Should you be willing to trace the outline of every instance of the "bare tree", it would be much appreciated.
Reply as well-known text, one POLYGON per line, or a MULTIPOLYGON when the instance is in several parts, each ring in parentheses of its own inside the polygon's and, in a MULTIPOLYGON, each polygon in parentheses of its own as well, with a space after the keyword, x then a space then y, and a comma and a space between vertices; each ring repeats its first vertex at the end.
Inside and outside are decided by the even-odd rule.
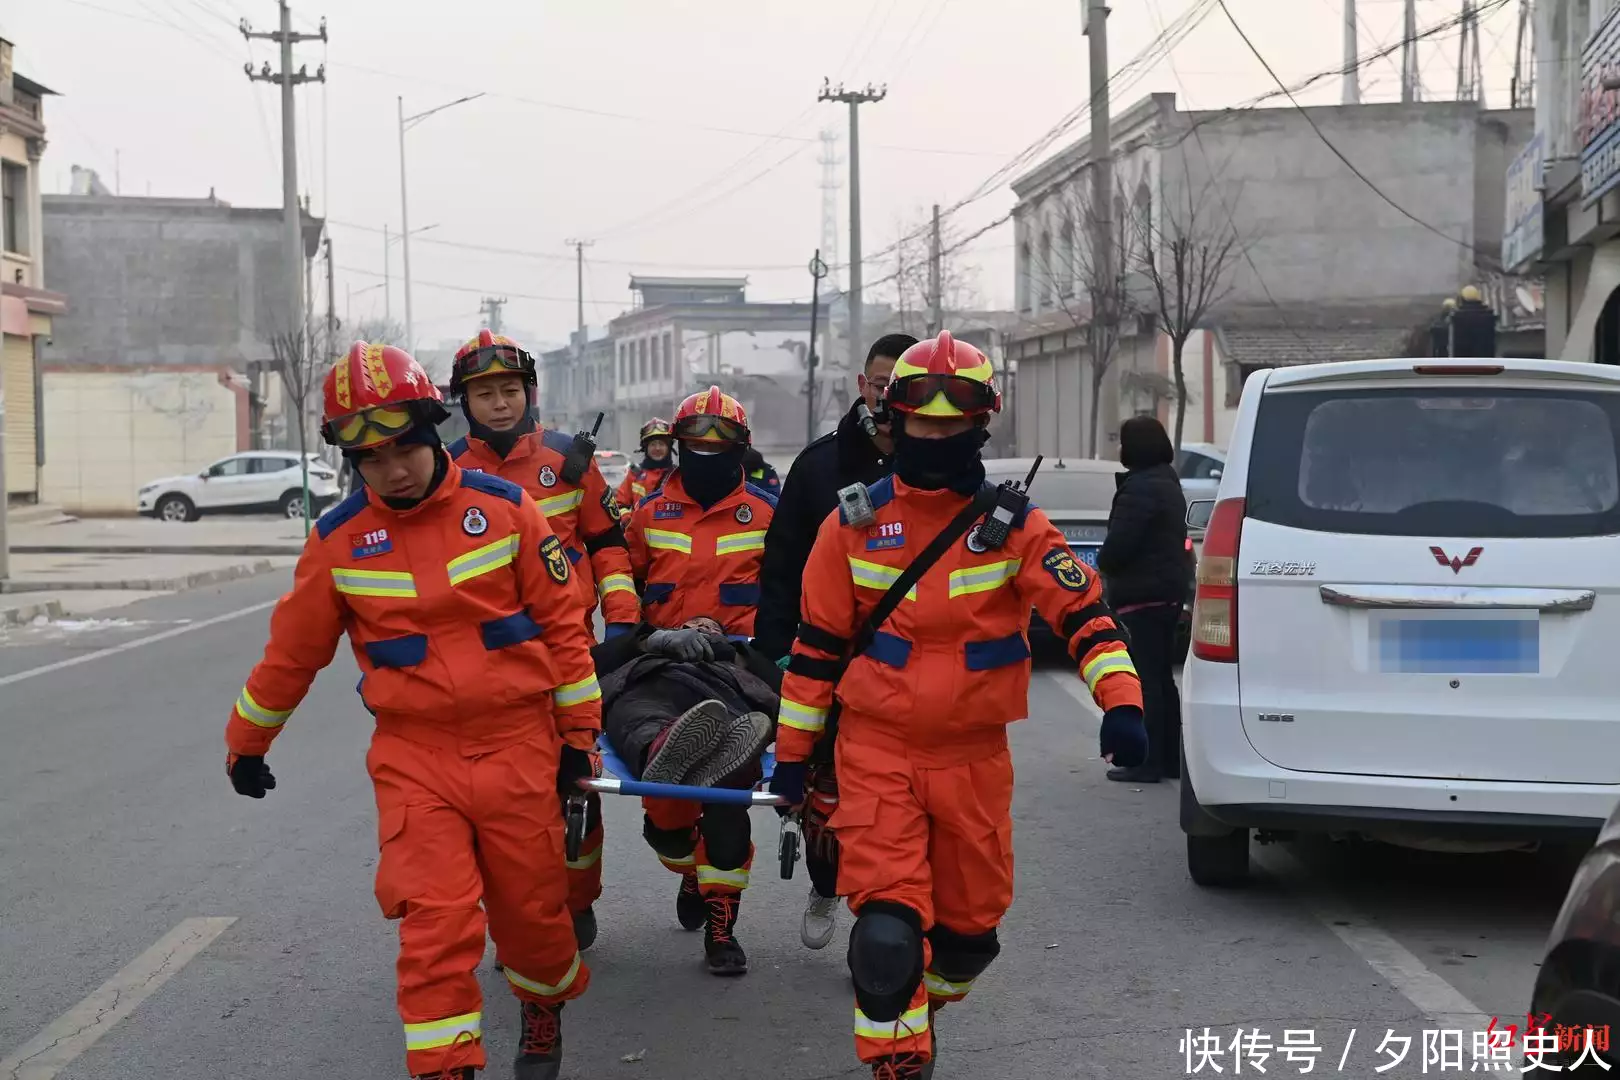
POLYGON ((351 327, 342 333, 348 340, 362 340, 372 343, 380 343, 405 348, 405 328, 397 321, 381 318, 372 318, 358 321, 351 327))
POLYGON ((1075 182, 1064 185, 1057 208, 1057 230, 1043 229, 1038 245, 1032 246, 1029 288, 1040 291, 1040 307, 1060 311, 1079 329, 1087 331, 1091 346, 1088 452, 1094 459, 1098 453, 1100 409, 1103 383, 1118 354, 1122 332, 1143 310, 1138 267, 1140 230, 1135 220, 1141 212, 1116 192, 1115 205, 1107 220, 1108 251, 1099 252, 1095 241, 1100 231, 1087 183, 1075 182))
POLYGON ((312 517, 312 510, 309 485, 309 404, 321 385, 335 333, 327 328, 317 334, 294 329, 273 334, 270 341, 276 371, 280 379, 283 393, 284 412, 289 413, 289 423, 296 428, 295 439, 300 461, 305 535, 309 533, 312 517))
POLYGON ((1199 328, 1212 309, 1232 292, 1231 271, 1244 250, 1231 220, 1219 207, 1209 207, 1207 186, 1195 197, 1189 182, 1184 206, 1161 205, 1157 221, 1150 215, 1142 215, 1134 222, 1138 231, 1139 268, 1149 294, 1147 306, 1159 330, 1169 337, 1176 408, 1173 437, 1175 447, 1181 446, 1188 397, 1184 368, 1184 349, 1192 333, 1199 328))
MULTIPOLYGON (((909 223, 904 218, 897 222, 897 239, 893 246, 892 261, 895 269, 888 277, 885 293, 893 296, 899 324, 894 330, 918 337, 926 336, 931 320, 933 301, 930 263, 932 220, 931 212, 920 211, 913 214, 909 223)), ((978 301, 978 267, 967 262, 958 251, 962 231, 948 217, 941 220, 940 303, 949 330, 950 313, 971 309, 978 301)))

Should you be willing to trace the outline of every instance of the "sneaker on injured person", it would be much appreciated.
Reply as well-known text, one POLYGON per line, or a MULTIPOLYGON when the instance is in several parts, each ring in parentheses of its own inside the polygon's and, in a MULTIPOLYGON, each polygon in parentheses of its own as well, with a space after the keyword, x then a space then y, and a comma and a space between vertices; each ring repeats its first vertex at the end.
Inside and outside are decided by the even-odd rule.
POLYGON ((695 763, 681 782, 692 786, 709 787, 749 787, 761 776, 759 764, 761 755, 774 736, 775 725, 771 718, 762 713, 752 712, 731 720, 725 728, 718 743, 707 756, 695 763))
POLYGON ((731 714, 720 701, 705 700, 687 710, 667 729, 661 741, 643 769, 642 780, 646 782, 680 784, 696 764, 712 753, 721 743, 731 723, 731 714))
POLYGON ((801 940, 804 945, 813 950, 822 949, 830 943, 837 929, 839 901, 837 897, 822 897, 812 885, 801 921, 801 940))

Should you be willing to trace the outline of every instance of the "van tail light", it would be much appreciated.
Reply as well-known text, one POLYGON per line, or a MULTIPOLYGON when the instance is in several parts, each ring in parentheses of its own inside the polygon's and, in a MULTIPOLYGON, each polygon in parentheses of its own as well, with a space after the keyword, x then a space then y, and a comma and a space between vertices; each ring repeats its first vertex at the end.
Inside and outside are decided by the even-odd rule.
POLYGON ((1196 658, 1208 661, 1232 663, 1238 660, 1238 615, 1237 568, 1245 501, 1238 498, 1219 501, 1215 506, 1205 534, 1201 557, 1197 567, 1197 580, 1192 631, 1192 648, 1196 658))

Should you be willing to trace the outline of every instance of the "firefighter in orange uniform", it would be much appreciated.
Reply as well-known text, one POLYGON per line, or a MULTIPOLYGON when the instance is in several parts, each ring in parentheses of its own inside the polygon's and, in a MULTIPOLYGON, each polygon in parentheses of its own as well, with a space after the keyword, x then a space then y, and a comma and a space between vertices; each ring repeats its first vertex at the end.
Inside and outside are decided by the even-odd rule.
MULTIPOLYGON (((742 460, 751 440, 746 412, 735 399, 713 386, 682 401, 671 428, 680 445, 680 464, 658 489, 650 491, 633 510, 625 529, 635 574, 643 584, 644 620, 658 628, 677 629, 696 617, 713 618, 732 639, 745 640, 751 635, 759 595, 758 572, 776 499, 745 481, 742 460)), ((681 875, 676 917, 687 930, 705 929, 705 956, 710 971, 718 976, 745 974, 747 958, 734 933, 741 893, 748 886, 753 850, 747 807, 644 798, 644 835, 666 867, 681 875)))
MULTIPOLYGON (((457 351, 451 377, 451 392, 460 397, 471 434, 452 442, 448 452, 459 465, 502 477, 524 489, 538 504, 562 546, 585 600, 587 627, 599 588, 608 638, 633 628, 639 621, 639 606, 616 504, 588 448, 576 455, 584 470, 577 480, 570 480, 569 457, 574 438, 537 427, 533 417, 536 371, 533 357, 511 340, 485 329, 457 351)), ((588 830, 576 859, 568 863, 569 901, 580 949, 588 949, 598 935, 593 903, 601 894, 601 860, 604 840, 600 796, 592 792, 587 799, 588 830)))
POLYGON ((802 621, 783 683, 773 791, 802 804, 804 767, 837 699, 840 710, 834 750, 841 800, 831 820, 842 850, 838 889, 857 916, 847 954, 856 988, 856 1052, 880 1080, 915 1080, 932 1074, 932 1011, 963 996, 999 951, 996 930, 1014 895, 1010 805, 1014 781, 1006 725, 1026 715, 1031 659, 1025 632, 1032 605, 1063 636, 1104 716, 1101 732, 1102 756, 1126 765, 1146 756, 1140 686, 1124 636, 1103 600, 1100 581, 1076 562, 1060 533, 1038 507, 1017 506, 1001 544, 982 518, 925 573, 834 688, 838 663, 872 609, 913 558, 961 512, 986 483, 980 453, 989 416, 1001 407, 990 362, 979 350, 944 333, 905 350, 886 393, 896 435, 895 473, 866 488, 870 508, 842 506, 821 525, 804 574, 802 621))
POLYGON ((366 486, 323 515, 300 557, 291 590, 274 609, 266 652, 239 696, 226 728, 227 772, 237 793, 260 799, 275 784, 264 755, 346 633, 363 676, 359 690, 377 725, 366 761, 378 805, 380 851, 374 891, 385 917, 400 920, 397 1000, 410 1074, 435 1080, 469 1080, 485 1063, 477 967, 485 951, 486 924, 522 1013, 517 1080, 557 1080, 562 1056, 561 1009, 589 985, 567 909, 563 819, 557 794, 596 772, 593 750, 600 723, 600 698, 581 599, 561 544, 532 500, 507 480, 459 468, 445 452, 434 426, 447 415, 438 391, 414 359, 398 348, 357 342, 325 377, 323 436, 359 468, 366 486))
POLYGON ((655 417, 641 428, 639 437, 643 460, 631 466, 615 494, 623 515, 627 516, 643 498, 660 487, 674 469, 673 444, 673 428, 667 420, 655 417))

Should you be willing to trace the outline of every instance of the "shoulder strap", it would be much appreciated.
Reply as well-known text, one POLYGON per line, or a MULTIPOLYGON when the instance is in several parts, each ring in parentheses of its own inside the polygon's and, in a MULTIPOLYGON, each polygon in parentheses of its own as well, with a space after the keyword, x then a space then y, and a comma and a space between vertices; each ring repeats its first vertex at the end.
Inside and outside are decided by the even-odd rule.
POLYGON ((881 626, 897 608, 904 597, 962 535, 966 533, 975 521, 990 510, 995 501, 995 488, 987 487, 981 489, 946 526, 943 530, 928 543, 888 589, 858 631, 846 663, 851 662, 870 646, 881 626))

